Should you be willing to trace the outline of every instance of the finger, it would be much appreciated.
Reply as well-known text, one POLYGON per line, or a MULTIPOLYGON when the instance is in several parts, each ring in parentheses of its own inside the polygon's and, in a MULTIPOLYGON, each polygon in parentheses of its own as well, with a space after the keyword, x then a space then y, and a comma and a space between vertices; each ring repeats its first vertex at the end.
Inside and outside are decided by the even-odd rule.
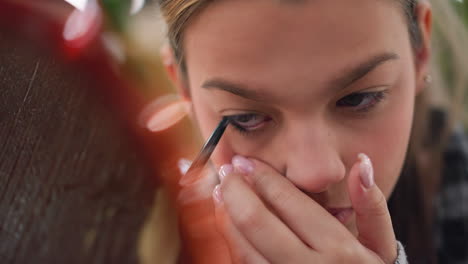
MULTIPOLYGON (((247 240, 233 224, 230 218, 221 203, 216 203, 221 206, 216 206, 215 210, 216 214, 216 225, 218 230, 223 236, 226 241, 230 251, 231 258, 233 263, 246 264, 268 264, 268 262, 247 240)), ((217 190, 215 188, 214 194, 217 190)))
POLYGON ((274 169, 259 161, 236 156, 233 160, 233 165, 239 170, 248 173, 249 182, 263 199, 275 212, 283 221, 290 228, 305 242, 312 248, 320 252, 322 252, 330 248, 348 241, 355 239, 347 229, 332 215, 319 204, 302 192, 288 180, 277 172, 274 169))
MULTIPOLYGON (((217 174, 211 163, 209 163, 208 166, 201 171, 200 175, 196 176, 198 180, 189 184, 181 185, 181 188, 178 194, 178 203, 183 204, 188 204, 196 202, 203 200, 208 201, 212 203, 211 197, 214 187, 219 184, 219 179, 217 174)), ((178 163, 178 168, 182 175, 180 182, 185 178, 192 178, 195 176, 186 174, 191 164, 191 161, 185 159, 181 159, 178 163)))
MULTIPOLYGON (((230 257, 229 250, 224 239, 216 228, 215 214, 213 202, 211 194, 218 181, 216 172, 212 169, 206 169, 203 176, 196 182, 190 185, 180 186, 182 187, 178 194, 177 200, 178 214, 179 212, 180 231, 184 242, 184 246, 189 257, 191 263, 229 263, 230 257)), ((190 161, 186 160, 181 160, 178 164, 182 174, 185 168, 190 167, 190 161)))
POLYGON ((221 233, 217 229, 214 214, 214 208, 207 207, 208 202, 202 202, 184 207, 179 213, 180 231, 185 250, 184 253, 188 255, 191 263, 198 263, 202 264, 207 263, 229 263, 230 257, 229 249, 221 233))
POLYGON ((359 154, 360 161, 353 166, 350 172, 348 183, 348 188, 351 200, 356 216, 356 222, 359 235, 358 238, 362 244, 380 256, 385 263, 393 263, 397 255, 397 244, 394 233, 390 216, 387 205, 386 198, 375 183, 372 164, 369 158, 364 154, 359 154))
POLYGON ((302 263, 306 260, 312 260, 317 258, 316 252, 314 252, 310 249, 283 223, 273 214, 268 210, 260 199, 242 178, 240 174, 233 173, 225 176, 219 188, 220 198, 216 200, 224 206, 233 224, 240 232, 261 255, 271 263, 302 263))

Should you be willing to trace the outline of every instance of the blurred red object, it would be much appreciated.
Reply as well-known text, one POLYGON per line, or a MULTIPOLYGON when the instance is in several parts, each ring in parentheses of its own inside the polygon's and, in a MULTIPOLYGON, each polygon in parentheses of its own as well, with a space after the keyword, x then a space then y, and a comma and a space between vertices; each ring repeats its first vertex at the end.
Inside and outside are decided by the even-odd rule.
MULTIPOLYGON (((176 170, 176 161, 183 155, 193 151, 181 150, 173 143, 179 140, 173 136, 176 134, 180 137, 181 133, 169 133, 155 135, 138 124, 138 118, 145 105, 149 104, 151 100, 140 93, 138 86, 117 69, 116 62, 102 43, 100 36, 102 29, 102 15, 97 4, 90 2, 84 12, 74 9, 65 2, 58 1, 39 1, 35 2, 0 0, 0 27, 8 29, 14 34, 20 34, 30 40, 31 48, 52 50, 59 58, 79 71, 84 72, 93 80, 95 86, 86 88, 95 92, 112 107, 113 112, 122 120, 123 124, 137 141, 156 170, 161 170, 161 166, 171 170, 176 170)), ((172 187, 177 189, 177 177, 171 177, 169 180, 172 187)), ((186 135, 190 138, 190 133, 182 133, 186 135)))
MULTIPOLYGON (((149 170, 158 187, 165 186, 173 201, 179 190, 178 182, 180 175, 176 162, 182 157, 190 158, 197 152, 193 149, 195 141, 188 126, 180 123, 156 134, 150 131, 139 123, 142 110, 155 99, 145 94, 137 82, 127 75, 125 71, 106 48, 102 41, 103 23, 103 16, 97 5, 85 12, 77 11, 64 1, 20 1, 0 0, 0 49, 3 53, 1 58, 8 58, 0 64, 0 82, 6 73, 17 70, 26 72, 13 74, 5 78, 6 86, 2 88, 2 95, 7 95, 5 100, 0 100, 0 107, 6 106, 7 112, 17 113, 16 105, 7 102, 15 90, 25 98, 20 98, 20 104, 25 101, 31 87, 34 94, 44 91, 48 92, 42 97, 37 95, 34 99, 38 101, 36 105, 19 105, 32 113, 24 120, 21 128, 30 129, 31 133, 40 144, 65 144, 69 141, 75 141, 75 138, 64 136, 58 140, 48 137, 51 131, 56 131, 55 125, 63 121, 59 118, 53 120, 54 124, 25 124, 43 118, 40 114, 50 114, 50 108, 54 111, 62 111, 62 107, 74 106, 87 107, 86 102, 79 104, 71 104, 72 96, 85 90, 105 109, 119 125, 117 129, 127 136, 122 139, 131 141, 139 157, 143 158, 143 163, 149 170), (32 83, 37 71, 41 78, 54 77, 57 81, 41 80, 40 86, 32 83), (42 112, 41 105, 47 98, 54 98, 53 106, 42 112), (21 46, 11 52, 15 56, 8 56, 8 49, 15 48, 15 43, 21 46), (42 64, 47 65, 52 69, 38 69, 40 59, 42 64), (66 91, 56 96, 49 95, 62 88, 66 91), (30 65, 37 65, 31 78, 30 71, 30 65), (30 109, 36 106, 40 111, 35 112, 30 109), (13 67, 8 67, 7 63, 11 63, 13 67), (56 70, 63 67, 63 72, 56 70), (59 100, 70 100, 64 103, 59 100), (72 85, 68 82, 77 82, 72 85), (18 85, 21 81, 22 86, 18 85)), ((41 257, 56 260, 63 255, 49 251, 73 248, 93 236, 93 232, 86 236, 78 233, 88 227, 86 221, 91 221, 101 213, 102 207, 87 211, 82 208, 76 212, 64 212, 50 206, 47 196, 56 188, 67 188, 54 181, 59 187, 46 186, 49 182, 40 182, 37 193, 45 193, 46 198, 23 205, 10 209, 10 201, 24 199, 24 193, 14 194, 20 187, 0 187, 0 208, 4 208, 4 213, 0 210, 0 234, 5 242, 11 237, 10 233, 1 234, 9 226, 16 227, 17 222, 35 232, 18 232, 14 234, 21 242, 15 241, 7 244, 24 248, 22 253, 32 253, 35 247, 21 241, 41 240, 39 229, 53 229, 49 226, 56 223, 44 221, 37 225, 34 221, 41 221, 45 209, 39 214, 32 210, 38 204, 43 208, 50 208, 54 215, 61 218, 62 222, 50 232, 57 235, 68 231, 67 236, 75 237, 67 240, 51 238, 46 241, 41 257), (20 220, 12 218, 10 212, 19 212, 26 217, 20 220), (78 215, 82 217, 79 223, 73 223, 78 215), (76 229, 70 229, 71 224, 76 224, 76 229)), ((100 147, 106 148, 105 144, 83 148, 77 143, 68 149, 72 166, 63 168, 58 178, 62 177, 72 181, 93 178, 105 179, 103 184, 105 192, 112 188, 107 186, 109 178, 99 178, 101 174, 105 174, 100 167, 105 167, 106 164, 94 164, 101 162, 92 160, 80 163, 84 158, 78 162, 74 160, 76 156, 80 157, 81 153, 74 153, 74 151, 92 151, 100 147), (79 179, 70 179, 66 177, 70 170, 75 170, 83 164, 98 169, 92 170, 94 174, 86 175, 79 179)), ((48 166, 38 163, 35 168, 25 168, 36 172, 29 175, 18 169, 13 172, 8 171, 1 166, 10 162, 16 164, 14 158, 0 161, 0 175, 8 175, 7 180, 14 178, 33 180, 37 182, 46 178, 51 173, 43 167, 57 166, 55 162, 59 163, 63 161, 62 157, 55 157, 53 153, 47 152, 47 148, 54 149, 58 146, 44 146, 44 152, 51 156, 48 166)), ((15 157, 25 155, 35 156, 27 151, 35 151, 35 147, 23 151, 21 146, 12 146, 15 142, 29 139, 17 139, 12 132, 5 138, 0 138, 1 146, 9 146, 15 151, 6 154, 0 148, 0 154, 15 157)), ((71 120, 62 120, 67 124, 66 129, 75 129, 76 123, 81 125, 74 135, 84 135, 91 137, 96 136, 89 131, 87 127, 82 127, 83 123, 89 122, 93 124, 99 123, 100 116, 96 112, 96 120, 85 119, 82 123, 71 120)), ((103 263, 124 263, 118 261, 123 253, 112 252, 111 242, 113 237, 108 235, 100 247, 95 247, 95 251, 100 253, 106 250, 111 252, 112 261, 103 263)), ((133 185, 129 184, 130 191, 119 185, 116 192, 120 195, 125 192, 138 192, 145 189, 144 184, 137 182, 133 185)), ((76 200, 70 201, 61 201, 59 206, 75 206, 81 202, 82 193, 78 192, 69 196, 76 200)), ((5 245, 0 242, 0 255, 18 259, 17 252, 13 250, 4 251, 5 245)), ((112 173, 118 174, 121 164, 108 164, 107 170, 115 169, 112 173)), ((6 124, 6 129, 0 128, 0 133, 6 131, 16 131, 16 124, 6 124)), ((129 169, 126 181, 132 183, 137 173, 129 169)), ((199 209, 195 208, 190 216, 189 221, 200 218, 199 209)), ((187 243, 186 247, 194 251, 201 252, 197 246, 202 247, 202 244, 196 245, 187 243)), ((82 192, 95 188, 91 183, 85 181, 82 192)), ((105 149, 98 149, 97 155, 114 155, 105 149)), ((123 228, 128 223, 123 220, 124 226, 119 222, 114 223, 114 227, 123 228)), ((114 202, 106 200, 106 195, 102 201, 103 206, 114 202)), ((102 263, 98 257, 88 257, 97 263, 102 263)), ((136 196, 131 207, 138 203, 140 196, 136 196)), ((76 252, 76 256, 86 258, 84 253, 76 252)), ((97 204, 92 201, 85 201, 87 206, 97 204)), ((129 215, 121 216, 121 219, 130 219, 129 215)), ((2 120, 16 120, 17 116, 2 120)), ((110 138, 109 143, 115 144, 114 138, 110 138)), ((78 118, 72 114, 62 116, 78 118)), ((115 160, 104 157, 104 161, 115 160)), ((80 109, 76 112, 85 111, 89 109, 80 109)), ((207 229, 211 230, 215 227, 211 225, 207 229)), ((109 151, 116 149, 109 146, 109 151)), ((197 227, 198 232, 205 232, 197 227)), ((66 263, 76 263, 80 260, 74 261, 66 263)), ((103 129, 99 126, 93 129, 103 129)), ((137 232, 133 229, 127 232, 137 232)), ((177 233, 171 233, 175 238, 177 233)), ((117 136, 115 140, 122 140, 117 136)), ((68 211, 76 210, 72 207, 68 211)), ((120 241, 120 245, 127 245, 120 241)), ((7 230, 12 233, 16 231, 7 230)))

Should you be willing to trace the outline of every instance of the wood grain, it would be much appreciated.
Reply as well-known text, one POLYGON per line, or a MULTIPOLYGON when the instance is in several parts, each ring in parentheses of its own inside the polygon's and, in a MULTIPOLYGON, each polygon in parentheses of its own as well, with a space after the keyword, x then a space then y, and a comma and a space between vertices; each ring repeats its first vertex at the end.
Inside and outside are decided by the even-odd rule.
POLYGON ((88 88, 93 85, 83 74, 66 65, 51 54, 32 48, 36 45, 0 28, 0 263, 138 263, 137 244, 139 233, 144 221, 152 206, 156 184, 127 135, 123 131, 121 126, 108 107, 99 100, 88 88))

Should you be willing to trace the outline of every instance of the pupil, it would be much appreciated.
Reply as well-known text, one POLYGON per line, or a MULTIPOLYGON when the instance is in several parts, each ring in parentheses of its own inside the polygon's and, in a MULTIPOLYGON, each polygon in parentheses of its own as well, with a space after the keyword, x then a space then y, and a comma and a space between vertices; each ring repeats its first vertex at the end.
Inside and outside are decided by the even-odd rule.
POLYGON ((243 116, 239 116, 237 120, 239 122, 247 122, 252 120, 253 119, 253 115, 241 115, 243 116))
POLYGON ((342 101, 341 105, 352 106, 357 106, 362 103, 363 100, 365 95, 361 94, 353 94, 348 96, 344 98, 343 99, 343 103, 342 101))

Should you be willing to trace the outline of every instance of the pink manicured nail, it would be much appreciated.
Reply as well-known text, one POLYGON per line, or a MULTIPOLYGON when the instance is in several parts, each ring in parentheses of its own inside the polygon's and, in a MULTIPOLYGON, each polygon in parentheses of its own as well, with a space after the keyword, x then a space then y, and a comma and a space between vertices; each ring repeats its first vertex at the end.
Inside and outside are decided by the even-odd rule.
POLYGON ((220 185, 218 185, 214 188, 213 193, 213 198, 216 203, 221 203, 222 201, 222 193, 221 195, 220 185))
POLYGON ((373 167, 371 161, 368 156, 362 153, 361 153, 357 156, 360 160, 360 176, 362 185, 367 189, 371 188, 374 184, 374 178, 373 167))
POLYGON ((237 170, 243 173, 249 174, 253 172, 254 170, 254 163, 246 158, 238 155, 235 155, 232 160, 232 164, 236 170, 237 170))
POLYGON ((234 167, 230 164, 225 164, 220 167, 218 174, 220 182, 222 182, 222 181, 226 176, 234 171, 234 167))

